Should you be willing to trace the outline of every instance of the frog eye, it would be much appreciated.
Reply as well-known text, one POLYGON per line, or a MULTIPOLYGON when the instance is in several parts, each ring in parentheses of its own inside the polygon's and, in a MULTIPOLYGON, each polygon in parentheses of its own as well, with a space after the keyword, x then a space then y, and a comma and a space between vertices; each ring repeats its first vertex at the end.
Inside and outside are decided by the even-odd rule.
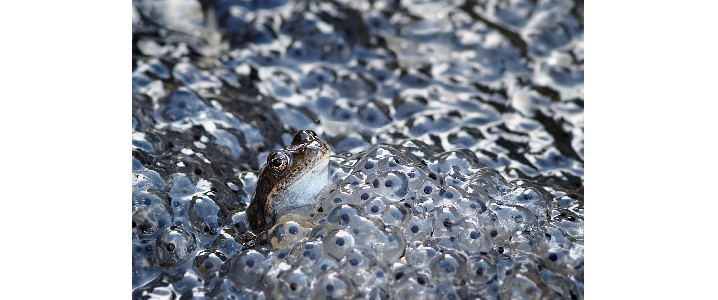
POLYGON ((287 152, 281 151, 277 151, 279 152, 274 152, 270 154, 267 160, 267 164, 270 169, 273 173, 281 173, 285 171, 289 166, 291 162, 291 158, 287 152))

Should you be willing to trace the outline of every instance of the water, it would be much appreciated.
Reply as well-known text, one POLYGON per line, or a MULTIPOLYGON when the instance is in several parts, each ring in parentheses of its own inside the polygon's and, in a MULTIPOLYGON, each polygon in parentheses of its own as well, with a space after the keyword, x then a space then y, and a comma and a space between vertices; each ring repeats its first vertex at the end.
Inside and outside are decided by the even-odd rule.
POLYGON ((349 1, 170 1, 133 1, 133 118, 133 296, 254 297, 385 297, 422 296, 430 297, 583 297, 583 92, 583 4, 570 1, 363 2, 349 1), (259 169, 270 151, 288 145, 295 130, 313 129, 335 152, 333 182, 346 185, 341 193, 327 188, 317 205, 316 227, 287 224, 285 233, 274 233, 276 249, 256 247, 243 212, 251 199, 259 169), (263 274, 258 280, 247 283, 241 273, 263 274))

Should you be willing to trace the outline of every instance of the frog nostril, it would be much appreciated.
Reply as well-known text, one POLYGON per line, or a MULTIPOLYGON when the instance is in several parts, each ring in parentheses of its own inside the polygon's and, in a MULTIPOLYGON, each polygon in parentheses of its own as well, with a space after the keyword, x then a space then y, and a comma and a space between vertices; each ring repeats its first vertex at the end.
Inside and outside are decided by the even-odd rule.
POLYGON ((311 130, 299 130, 295 135, 292 141, 292 144, 295 145, 306 143, 313 140, 317 139, 317 136, 315 132, 311 130))
POLYGON ((293 140, 292 143, 293 145, 297 145, 305 142, 308 141, 309 137, 309 135, 305 132, 307 131, 298 131, 295 135, 293 140))

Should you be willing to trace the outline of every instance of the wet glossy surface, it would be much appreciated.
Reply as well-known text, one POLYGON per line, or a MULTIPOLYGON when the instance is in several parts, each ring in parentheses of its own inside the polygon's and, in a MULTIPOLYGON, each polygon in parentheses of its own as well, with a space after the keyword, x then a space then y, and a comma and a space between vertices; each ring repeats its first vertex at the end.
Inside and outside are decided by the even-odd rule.
POLYGON ((329 157, 331 153, 328 146, 318 138, 312 130, 301 130, 296 133, 290 145, 286 148, 272 151, 267 158, 267 162, 260 172, 253 198, 247 209, 247 215, 250 227, 257 233, 267 230, 279 220, 292 214, 297 214, 300 218, 316 204, 316 196, 329 182, 329 157))
POLYGON ((363 2, 337 1, 165 1, 133 1, 132 146, 133 196, 133 297, 283 298, 293 295, 304 297, 451 297, 583 297, 583 2, 566 1, 363 2), (257 246, 245 211, 256 189, 258 173, 271 151, 290 145, 294 132, 304 129, 312 130, 337 153, 331 162, 332 185, 321 193, 312 225, 287 223, 267 235, 268 246, 257 246), (257 281, 245 282, 239 274, 263 274, 257 281))

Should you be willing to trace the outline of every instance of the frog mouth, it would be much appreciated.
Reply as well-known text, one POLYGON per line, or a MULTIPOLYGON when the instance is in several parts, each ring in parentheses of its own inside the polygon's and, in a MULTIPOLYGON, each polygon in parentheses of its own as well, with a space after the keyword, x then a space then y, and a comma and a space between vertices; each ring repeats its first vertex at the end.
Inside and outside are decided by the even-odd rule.
POLYGON ((308 169, 303 172, 296 177, 292 179, 292 184, 287 185, 287 189, 289 189, 300 183, 304 183, 303 180, 306 177, 314 177, 318 176, 322 172, 328 171, 328 166, 330 154, 326 153, 328 154, 323 155, 315 161, 313 162, 311 167, 307 166, 308 169))
POLYGON ((295 177, 291 179, 291 183, 276 191, 271 210, 275 212, 275 218, 282 217, 280 216, 301 208, 310 207, 314 205, 317 201, 316 197, 331 181, 329 175, 329 155, 324 155, 311 164, 314 166, 302 172, 295 177))

